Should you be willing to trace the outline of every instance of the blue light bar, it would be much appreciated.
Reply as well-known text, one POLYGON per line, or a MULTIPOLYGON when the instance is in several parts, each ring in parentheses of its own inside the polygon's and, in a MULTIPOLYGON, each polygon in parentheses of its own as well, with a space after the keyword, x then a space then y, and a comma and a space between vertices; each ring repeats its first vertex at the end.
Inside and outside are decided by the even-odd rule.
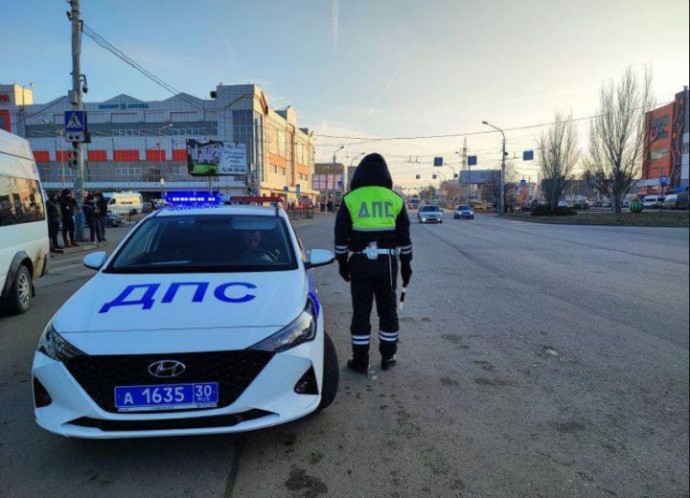
POLYGON ((219 205, 221 202, 221 195, 217 192, 207 193, 209 192, 183 191, 179 192, 165 193, 165 201, 174 206, 190 206, 213 205, 219 205))

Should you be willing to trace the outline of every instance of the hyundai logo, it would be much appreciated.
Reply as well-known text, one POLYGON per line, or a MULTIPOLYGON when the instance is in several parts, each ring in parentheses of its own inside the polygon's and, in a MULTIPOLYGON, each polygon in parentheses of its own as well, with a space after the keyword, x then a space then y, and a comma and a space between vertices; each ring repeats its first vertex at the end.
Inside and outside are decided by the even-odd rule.
POLYGON ((160 378, 167 378, 176 377, 182 374, 186 370, 186 366, 181 362, 174 360, 162 360, 149 364, 148 371, 152 376, 160 378))

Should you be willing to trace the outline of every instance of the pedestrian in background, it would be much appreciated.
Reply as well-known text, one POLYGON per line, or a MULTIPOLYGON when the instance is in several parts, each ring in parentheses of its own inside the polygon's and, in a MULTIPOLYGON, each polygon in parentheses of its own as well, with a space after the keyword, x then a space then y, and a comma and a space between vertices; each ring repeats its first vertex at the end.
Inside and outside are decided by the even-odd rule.
POLYGON ((76 247, 79 245, 76 241, 75 236, 75 219, 74 221, 75 210, 77 203, 71 190, 66 188, 62 190, 59 200, 63 227, 62 232, 63 241, 65 247, 76 247))
MULTIPOLYGON (((86 198, 83 205, 83 210, 86 224, 89 228, 90 234, 90 242, 94 243, 97 239, 98 233, 96 222, 96 206, 95 199, 93 194, 89 194, 86 198)), ((100 241, 100 237, 98 237, 98 241, 100 241)))
POLYGON ((105 229, 107 222, 108 201, 105 197, 101 191, 96 194, 96 212, 98 219, 98 223, 97 227, 99 231, 99 241, 104 242, 108 240, 105 237, 105 229))
POLYGON ((335 225, 335 250, 341 277, 347 282, 351 282, 353 313, 350 331, 351 335, 353 356, 347 363, 348 368, 362 374, 368 374, 371 327, 370 320, 373 303, 375 299, 379 320, 379 348, 382 370, 387 370, 395 365, 399 330, 396 291, 398 261, 395 255, 399 254, 403 286, 407 286, 411 276, 412 246, 409 233, 409 219, 401 196, 392 190, 393 181, 384 158, 378 154, 369 154, 362 159, 352 178, 351 191, 344 198, 337 213, 335 225), (348 259, 348 251, 353 253, 348 259))
POLYGON ((51 192, 48 196, 46 203, 47 216, 48 220, 48 228, 50 243, 50 252, 56 252, 64 247, 59 245, 58 240, 58 235, 60 226, 61 212, 57 199, 57 193, 51 192))

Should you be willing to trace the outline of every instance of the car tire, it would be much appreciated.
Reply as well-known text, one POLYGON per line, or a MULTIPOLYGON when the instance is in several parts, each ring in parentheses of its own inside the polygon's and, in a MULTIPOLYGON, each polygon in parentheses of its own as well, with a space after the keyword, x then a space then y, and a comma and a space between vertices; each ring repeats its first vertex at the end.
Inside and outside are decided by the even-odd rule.
POLYGON ((328 334, 324 335, 324 355, 323 374, 321 395, 321 399, 318 410, 322 410, 328 407, 335 399, 337 393, 339 382, 339 369, 336 350, 332 340, 328 334))
POLYGON ((30 271, 25 265, 21 265, 18 270, 9 292, 4 303, 7 310, 10 314, 16 315, 25 313, 30 307, 33 291, 32 281, 30 271))

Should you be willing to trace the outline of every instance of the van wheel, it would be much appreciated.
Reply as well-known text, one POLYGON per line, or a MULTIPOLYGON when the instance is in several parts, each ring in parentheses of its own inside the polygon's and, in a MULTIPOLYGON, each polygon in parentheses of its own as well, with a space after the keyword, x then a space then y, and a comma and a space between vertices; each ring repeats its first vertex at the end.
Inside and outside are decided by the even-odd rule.
POLYGON ((33 287, 30 272, 26 266, 21 265, 18 271, 9 293, 6 299, 6 307, 10 314, 21 314, 27 312, 31 303, 33 287))
POLYGON ((321 399, 318 410, 326 409, 334 400, 337 393, 339 381, 339 370, 337 356, 335 347, 329 335, 325 333, 324 342, 324 360, 321 399))

